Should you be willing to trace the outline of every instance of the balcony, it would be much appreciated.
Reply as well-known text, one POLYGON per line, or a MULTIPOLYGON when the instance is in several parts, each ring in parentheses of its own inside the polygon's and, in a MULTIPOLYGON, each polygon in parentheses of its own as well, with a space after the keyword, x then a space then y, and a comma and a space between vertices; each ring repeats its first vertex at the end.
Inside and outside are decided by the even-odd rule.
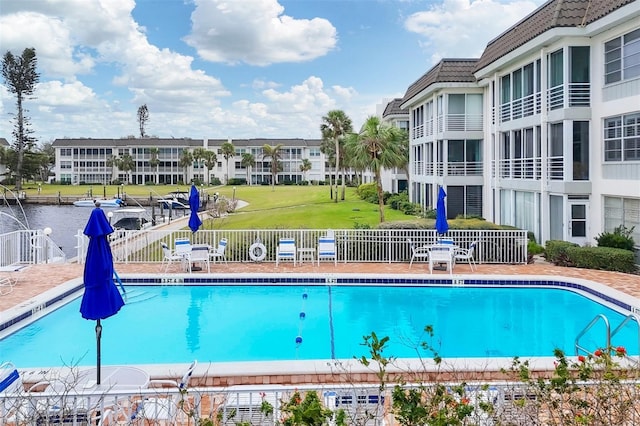
MULTIPOLYGON (((499 160, 496 162, 492 162, 492 177, 499 177, 505 179, 541 180, 542 176, 542 160, 539 156, 534 158, 508 159, 499 160)), ((564 180, 564 162, 563 156, 547 157, 547 166, 544 175, 547 180, 564 180)))

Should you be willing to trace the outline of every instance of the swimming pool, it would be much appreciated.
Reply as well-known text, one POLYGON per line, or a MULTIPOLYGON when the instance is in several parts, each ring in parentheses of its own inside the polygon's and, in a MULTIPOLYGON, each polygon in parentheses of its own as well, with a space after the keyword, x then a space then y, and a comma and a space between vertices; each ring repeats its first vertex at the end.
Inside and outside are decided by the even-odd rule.
MULTIPOLYGON (((102 321, 102 364, 155 364, 182 363, 197 359, 202 362, 339 359, 347 359, 366 354, 362 337, 375 331, 378 336, 390 336, 390 346, 384 353, 401 358, 417 357, 416 347, 424 338, 424 325, 433 325, 436 337, 431 342, 445 358, 475 358, 551 356, 555 347, 573 355, 575 337, 597 314, 605 314, 614 329, 633 308, 628 302, 610 297, 588 286, 551 280, 509 279, 456 280, 443 279, 336 277, 264 277, 215 279, 195 278, 122 278, 126 285, 127 303, 117 315, 102 321), (600 304, 575 291, 601 296, 607 300, 600 304)), ((1 340, 0 360, 10 360, 24 367, 75 365, 93 365, 95 361, 95 322, 83 320, 79 313, 80 298, 76 299, 1 340)), ((631 323, 615 337, 614 344, 626 346, 630 353, 638 354, 637 324, 631 323)), ((586 348, 604 345, 604 326, 597 324, 581 341, 586 348)))

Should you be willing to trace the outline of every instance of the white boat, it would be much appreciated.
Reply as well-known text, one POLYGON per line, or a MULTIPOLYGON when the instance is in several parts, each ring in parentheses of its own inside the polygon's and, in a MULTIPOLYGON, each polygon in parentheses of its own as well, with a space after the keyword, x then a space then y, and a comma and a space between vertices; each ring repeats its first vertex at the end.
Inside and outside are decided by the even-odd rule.
POLYGON ((124 201, 118 198, 108 199, 100 199, 90 198, 88 199, 83 199, 73 202, 73 205, 79 207, 96 207, 96 203, 100 203, 100 207, 107 208, 115 208, 119 207, 124 206, 124 201))
POLYGON ((158 200, 158 202, 163 208, 168 209, 189 209, 189 193, 184 191, 173 191, 166 196, 158 200))
POLYGON ((139 230, 148 228, 152 226, 152 219, 148 211, 144 208, 128 207, 108 212, 110 222, 115 230, 139 230))

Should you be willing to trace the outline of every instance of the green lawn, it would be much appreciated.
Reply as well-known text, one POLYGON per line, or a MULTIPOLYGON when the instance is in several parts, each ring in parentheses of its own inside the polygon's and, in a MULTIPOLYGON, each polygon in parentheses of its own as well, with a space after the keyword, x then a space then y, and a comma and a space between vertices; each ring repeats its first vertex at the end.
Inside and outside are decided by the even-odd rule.
MULTIPOLYGON (((235 197, 249 204, 227 217, 204 222, 203 229, 249 229, 344 228, 348 229, 364 225, 375 227, 379 224, 378 206, 361 200, 355 193, 355 188, 346 188, 345 201, 340 201, 336 204, 330 198, 330 188, 326 186, 277 186, 273 189, 269 186, 236 186, 235 197)), ((91 189, 94 197, 101 197, 105 192, 107 197, 113 197, 124 189, 128 195, 136 198, 159 197, 176 190, 189 191, 190 185, 125 185, 120 187, 115 185, 100 186, 96 185, 56 185, 42 184, 40 195, 85 196, 91 189)), ((212 197, 215 192, 229 199, 233 199, 234 191, 232 186, 206 186, 201 189, 212 197)), ((385 206, 385 221, 407 221, 416 219, 385 206)), ((23 184, 23 190, 29 195, 38 196, 38 183, 23 184)))
MULTIPOLYGON (((330 189, 326 186, 276 186, 274 190, 269 187, 261 186, 243 187, 236 188, 236 198, 250 204, 223 219, 215 219, 204 224, 204 229, 248 229, 345 228, 352 228, 358 225, 367 225, 374 228, 379 222, 378 205, 364 202, 356 194, 354 188, 347 188, 345 200, 337 203, 330 199, 330 189)), ((415 218, 385 206, 385 217, 387 221, 407 221, 415 218)), ((224 187, 215 190, 228 198, 234 197, 232 188, 224 187)))

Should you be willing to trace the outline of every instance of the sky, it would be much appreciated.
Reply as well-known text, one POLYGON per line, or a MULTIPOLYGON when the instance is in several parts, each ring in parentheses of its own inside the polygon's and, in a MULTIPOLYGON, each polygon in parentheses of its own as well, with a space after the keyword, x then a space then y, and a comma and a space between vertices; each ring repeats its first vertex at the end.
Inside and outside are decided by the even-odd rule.
MULTIPOLYGON (((357 131, 368 116, 377 114, 389 100, 403 96, 408 87, 443 58, 479 58, 487 43, 540 6, 544 0, 0 0, 0 52, 20 55, 25 48, 35 47, 40 78, 33 98, 25 102, 34 135, 41 144, 60 138, 118 138, 141 135, 136 111, 145 104, 150 114, 144 133, 161 138, 225 139, 230 138, 320 138, 321 118, 334 108, 345 111, 357 131)), ((0 136, 11 142, 17 99, 2 85, 0 89, 0 136)))

